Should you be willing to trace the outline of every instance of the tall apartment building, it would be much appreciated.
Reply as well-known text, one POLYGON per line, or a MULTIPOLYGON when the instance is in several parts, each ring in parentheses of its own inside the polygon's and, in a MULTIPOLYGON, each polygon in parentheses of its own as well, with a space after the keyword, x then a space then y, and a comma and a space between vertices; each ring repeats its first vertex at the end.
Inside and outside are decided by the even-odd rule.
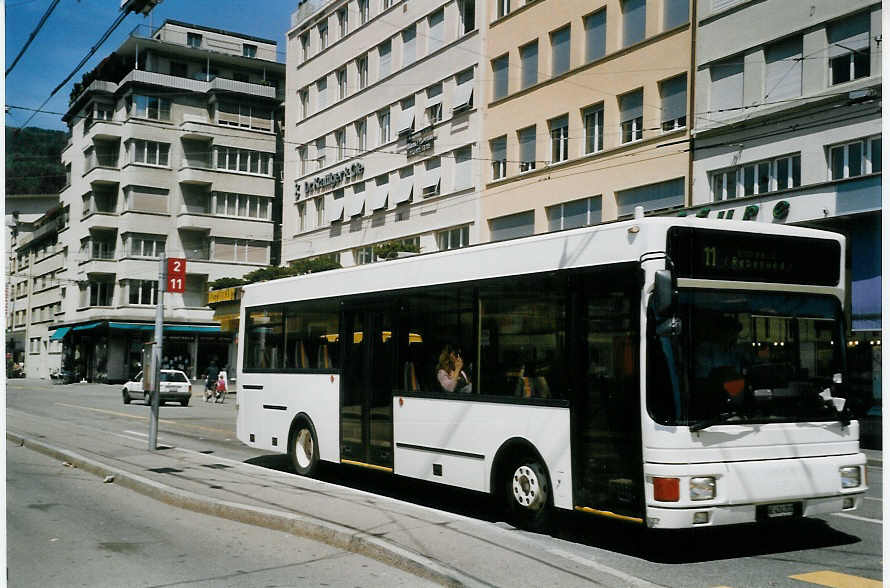
POLYGON ((848 240, 848 357, 850 373, 859 386, 871 389, 880 398, 881 316, 880 210, 881 206, 881 3, 870 0, 788 2, 783 0, 698 0, 696 57, 695 122, 693 162, 693 215, 806 225, 846 233, 848 240))
POLYGON ((484 50, 479 29, 481 0, 431 0, 417 3, 406 0, 313 0, 302 2, 293 16, 288 38, 287 63, 292 73, 287 80, 282 231, 282 263, 326 255, 337 257, 343 266, 374 262, 378 257, 377 245, 399 243, 399 248, 425 252, 460 247, 479 240, 478 209, 480 166, 481 109, 477 106, 482 77, 478 65, 484 50))
POLYGON ((6 351, 10 361, 24 366, 27 377, 48 377, 51 371, 60 367, 61 348, 59 343, 50 341, 47 332, 61 306, 61 299, 56 274, 64 266, 57 244, 58 223, 62 218, 58 194, 24 194, 5 196, 7 268, 5 307, 6 325, 6 351))
POLYGON ((90 381, 119 381, 136 374, 143 344, 152 339, 160 255, 187 258, 185 294, 165 294, 164 365, 183 369, 198 378, 212 359, 233 365, 232 336, 221 332, 206 304, 206 283, 222 277, 235 277, 277 261, 275 222, 279 196, 275 113, 280 107, 285 65, 277 62, 275 41, 168 20, 155 30, 136 29, 121 46, 75 86, 65 119, 71 131, 71 141, 61 156, 70 179, 60 198, 70 222, 59 231, 58 243, 67 262, 58 277, 63 291, 63 319, 55 324, 51 338, 63 342, 65 368, 90 381))
POLYGON ((485 189, 481 204, 483 242, 599 223, 631 215, 637 205, 649 212, 674 210, 686 206, 689 171, 688 139, 689 135, 688 100, 691 60, 690 0, 485 0, 490 16, 484 24, 486 32, 484 84, 479 97, 486 105, 484 156, 488 161, 484 175, 485 189))

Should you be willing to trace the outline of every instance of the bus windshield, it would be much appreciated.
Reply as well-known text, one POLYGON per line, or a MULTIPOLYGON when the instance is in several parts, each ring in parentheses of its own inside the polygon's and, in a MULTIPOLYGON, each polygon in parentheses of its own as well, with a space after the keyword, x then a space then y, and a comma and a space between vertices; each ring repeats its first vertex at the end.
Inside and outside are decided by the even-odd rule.
POLYGON ((664 424, 688 425, 697 430, 716 424, 820 421, 837 420, 838 414, 829 400, 832 383, 843 374, 843 346, 839 303, 833 297, 762 292, 686 290, 680 292, 678 314, 682 326, 678 333, 658 334, 651 329, 650 349, 649 410, 655 420, 664 424))

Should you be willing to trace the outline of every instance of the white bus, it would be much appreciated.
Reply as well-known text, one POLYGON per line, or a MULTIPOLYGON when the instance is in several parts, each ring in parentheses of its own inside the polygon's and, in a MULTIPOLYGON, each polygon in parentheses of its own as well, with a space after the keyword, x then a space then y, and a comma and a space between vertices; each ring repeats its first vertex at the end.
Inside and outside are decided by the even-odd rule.
POLYGON ((238 438, 252 448, 289 453, 298 474, 312 475, 323 460, 489 493, 501 500, 518 526, 541 528, 554 508, 581 511, 660 528, 687 528, 800 517, 857 509, 866 490, 865 457, 859 450, 859 429, 844 398, 844 238, 834 233, 753 222, 664 217, 635 219, 244 286, 238 356, 238 438))

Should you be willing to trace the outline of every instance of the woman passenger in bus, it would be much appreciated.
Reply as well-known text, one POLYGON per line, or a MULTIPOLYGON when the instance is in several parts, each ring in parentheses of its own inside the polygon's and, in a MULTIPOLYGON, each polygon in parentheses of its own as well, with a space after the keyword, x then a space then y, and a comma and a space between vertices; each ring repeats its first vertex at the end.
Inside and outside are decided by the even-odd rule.
POLYGON ((453 392, 472 393, 472 386, 466 374, 463 370, 463 362, 460 349, 454 348, 449 344, 446 344, 439 356, 437 368, 437 378, 442 389, 446 392, 453 393, 453 392))

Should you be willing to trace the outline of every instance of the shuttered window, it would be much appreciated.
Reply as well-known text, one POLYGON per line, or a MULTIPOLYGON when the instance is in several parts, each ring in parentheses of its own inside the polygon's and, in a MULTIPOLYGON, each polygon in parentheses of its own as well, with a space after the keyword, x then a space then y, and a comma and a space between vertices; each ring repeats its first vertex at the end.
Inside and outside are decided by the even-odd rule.
POLYGON ((585 38, 585 59, 588 62, 601 58, 605 55, 606 47, 606 10, 604 9, 584 18, 585 38))
POLYGON ((801 96, 802 90, 802 37, 794 37, 769 46, 766 50, 766 77, 764 93, 764 102, 778 101, 801 96))

